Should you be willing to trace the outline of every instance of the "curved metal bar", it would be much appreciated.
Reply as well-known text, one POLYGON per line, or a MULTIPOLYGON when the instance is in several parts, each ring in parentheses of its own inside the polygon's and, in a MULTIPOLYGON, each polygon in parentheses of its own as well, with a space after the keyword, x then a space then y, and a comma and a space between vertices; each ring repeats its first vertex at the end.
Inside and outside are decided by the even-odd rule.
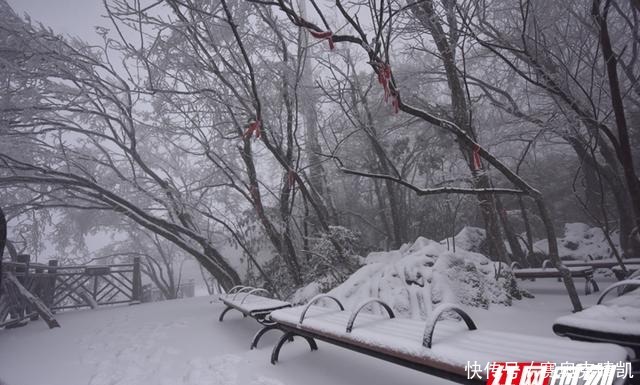
POLYGON ((226 293, 227 295, 232 294, 236 291, 240 289, 247 287, 245 286, 241 285, 237 285, 233 287, 226 293))
POLYGON ((337 303, 341 311, 344 311, 344 307, 340 301, 336 298, 332 296, 325 294, 321 294, 312 298, 306 305, 302 312, 299 320, 299 324, 303 324, 302 323, 308 310, 312 304, 323 298, 327 298, 331 299, 337 303))
POLYGON ((602 302, 606 295, 614 289, 625 286, 635 286, 640 287, 640 279, 628 279, 613 284, 605 289, 601 294, 596 304, 598 305, 602 302))
POLYGON ((542 264, 542 268, 545 269, 551 267, 555 267, 550 259, 545 259, 542 264))
POLYGON ((253 287, 247 286, 245 287, 244 287, 235 292, 232 298, 232 300, 235 300, 238 295, 238 294, 245 293, 254 289, 253 287))
POLYGON ((513 270, 520 269, 521 267, 520 263, 516 261, 513 261, 510 266, 511 270, 513 270))
POLYGON ((352 331, 355 320, 357 316, 360 312, 362 310, 368 305, 372 303, 378 303, 386 310, 388 314, 391 319, 396 318, 390 306, 381 300, 376 298, 372 298, 363 302, 357 309, 357 310, 352 313, 350 317, 346 328, 346 332, 349 333, 352 331))
POLYGON ((227 306, 220 315, 219 318, 219 322, 222 322, 224 317, 227 312, 233 309, 232 307, 227 306))
POLYGON ((257 347, 257 345, 262 336, 267 332, 271 330, 279 330, 279 327, 275 324, 273 325, 267 325, 262 328, 257 332, 252 340, 250 347, 250 351, 257 347))
MULTIPOLYGON (((298 335, 290 331, 283 334, 275 346, 272 352, 271 357, 271 364, 275 365, 278 360, 280 351, 285 342, 289 341, 293 341, 293 337, 298 335)), ((306 336, 302 336, 308 343, 312 352, 318 349, 317 345, 314 339, 306 336)))
POLYGON ((453 311, 460 315, 466 324, 469 330, 476 330, 477 328, 475 324, 469 315, 456 305, 448 303, 445 303, 438 306, 427 319, 427 326, 426 326, 423 338, 423 346, 431 349, 433 335, 436 325, 442 314, 446 311, 453 311))
POLYGON ((245 302, 245 301, 248 297, 250 295, 257 292, 263 292, 268 294, 272 294, 267 290, 262 288, 257 288, 252 290, 251 290, 245 294, 240 303, 241 304, 245 302))

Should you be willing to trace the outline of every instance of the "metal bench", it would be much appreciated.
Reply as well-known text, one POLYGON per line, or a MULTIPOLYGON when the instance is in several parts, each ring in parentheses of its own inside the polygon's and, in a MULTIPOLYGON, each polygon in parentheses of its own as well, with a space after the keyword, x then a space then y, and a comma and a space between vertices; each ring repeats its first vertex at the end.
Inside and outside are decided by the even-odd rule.
POLYGON ((576 363, 609 361, 614 362, 626 361, 628 357, 624 348, 611 344, 598 344, 493 331, 478 330, 472 319, 463 310, 452 304, 442 304, 432 311, 426 322, 418 320, 397 318, 389 306, 377 299, 366 300, 352 312, 346 311, 338 299, 325 295, 314 297, 307 305, 274 311, 267 317, 279 325, 284 334, 272 350, 271 361, 274 365, 278 362, 280 351, 286 341, 298 336, 306 340, 312 351, 318 349, 316 339, 459 383, 484 384, 487 379, 469 378, 468 367, 469 362, 479 363, 481 367, 494 362, 547 362, 558 363, 571 362, 576 363), (384 316, 361 312, 364 308, 375 303, 382 307, 384 316), (442 315, 449 312, 455 312, 464 322, 441 321, 442 315), (314 305, 323 298, 335 302, 335 310, 314 305))
POLYGON ((243 317, 249 316, 254 319, 263 326, 256 334, 253 338, 249 349, 257 347, 258 342, 263 335, 270 330, 280 329, 275 323, 265 318, 273 311, 289 307, 291 307, 290 303, 276 299, 266 298, 257 294, 270 294, 266 289, 250 287, 251 286, 235 286, 226 293, 219 296, 219 298, 226 306, 219 316, 219 321, 222 322, 226 313, 232 310, 236 310, 243 314, 243 317))
POLYGON ((640 271, 640 264, 625 264, 626 274, 621 266, 617 265, 612 267, 611 269, 616 277, 618 281, 620 281, 631 278, 637 276, 640 271))
POLYGON ((595 305, 580 312, 560 317, 554 322, 553 331, 558 335, 579 341, 602 342, 612 343, 632 349, 636 355, 632 362, 632 369, 637 381, 640 381, 640 277, 635 279, 623 280, 612 285, 603 291, 595 305), (621 296, 605 302, 604 300, 606 296, 615 291, 621 296))
POLYGON ((595 305, 580 312, 560 317, 554 322, 553 329, 556 334, 578 340, 589 341, 602 341, 614 343, 634 349, 638 358, 640 358, 640 289, 640 278, 617 282, 603 291, 595 305), (605 303, 604 298, 614 290, 624 295, 605 303), (633 292, 624 292, 623 288, 637 289, 633 292))
MULTIPOLYGON (((512 272, 514 277, 522 279, 551 278, 561 278, 562 276, 560 271, 554 267, 532 268, 518 268, 517 264, 512 264, 512 272)), ((591 267, 582 266, 584 267, 567 267, 572 277, 580 277, 585 278, 585 294, 591 294, 593 288, 593 292, 598 292, 599 288, 594 278, 594 269, 591 267)))

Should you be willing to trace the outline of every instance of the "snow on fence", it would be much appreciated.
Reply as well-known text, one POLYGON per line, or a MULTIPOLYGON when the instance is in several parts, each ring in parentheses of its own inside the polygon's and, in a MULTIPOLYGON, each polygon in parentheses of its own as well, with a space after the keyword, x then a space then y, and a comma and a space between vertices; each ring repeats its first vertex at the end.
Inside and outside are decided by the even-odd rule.
MULTIPOLYGON (((152 284, 146 284, 142 286, 142 291, 141 302, 154 302, 161 301, 167 299, 164 293, 160 289, 156 287, 152 284)), ((195 280, 189 280, 188 282, 180 284, 176 290, 176 294, 175 298, 189 298, 194 297, 195 293, 195 280)))
MULTIPOLYGON (((30 263, 30 255, 20 255, 17 262, 2 262, 3 271, 12 273, 28 291, 40 299, 51 311, 89 307, 94 308, 99 306, 128 303, 139 303, 141 299, 141 280, 140 259, 136 257, 130 264, 58 266, 58 260, 49 260, 48 264, 30 263)), ((31 310, 27 304, 19 304, 19 311, 29 314, 31 310)), ((8 296, 0 297, 0 302, 6 301, 8 296)))

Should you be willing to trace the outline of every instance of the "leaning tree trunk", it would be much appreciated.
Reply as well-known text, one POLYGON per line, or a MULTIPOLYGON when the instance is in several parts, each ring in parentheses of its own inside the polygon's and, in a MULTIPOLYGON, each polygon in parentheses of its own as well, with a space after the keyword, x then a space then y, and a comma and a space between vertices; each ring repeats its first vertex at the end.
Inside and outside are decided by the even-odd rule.
POLYGON ((513 260, 519 261, 521 263, 523 262, 525 257, 519 242, 515 233, 508 218, 506 211, 503 206, 502 202, 500 198, 496 196, 495 199, 496 205, 500 218, 503 229, 511 250, 511 255, 513 260))

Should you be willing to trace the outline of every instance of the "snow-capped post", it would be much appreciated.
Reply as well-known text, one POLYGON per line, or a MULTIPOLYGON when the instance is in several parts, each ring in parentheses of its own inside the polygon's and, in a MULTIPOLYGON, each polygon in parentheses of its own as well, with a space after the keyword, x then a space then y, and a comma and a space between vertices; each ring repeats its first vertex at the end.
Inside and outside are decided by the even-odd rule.
POLYGON ((142 297, 141 271, 140 266, 140 257, 134 257, 133 262, 133 266, 132 289, 132 301, 140 302, 142 297))
POLYGON ((52 308, 54 304, 54 299, 56 280, 56 275, 58 264, 58 260, 53 259, 48 261, 49 268, 47 271, 47 275, 46 279, 44 283, 45 285, 43 299, 44 302, 47 307, 52 308))

